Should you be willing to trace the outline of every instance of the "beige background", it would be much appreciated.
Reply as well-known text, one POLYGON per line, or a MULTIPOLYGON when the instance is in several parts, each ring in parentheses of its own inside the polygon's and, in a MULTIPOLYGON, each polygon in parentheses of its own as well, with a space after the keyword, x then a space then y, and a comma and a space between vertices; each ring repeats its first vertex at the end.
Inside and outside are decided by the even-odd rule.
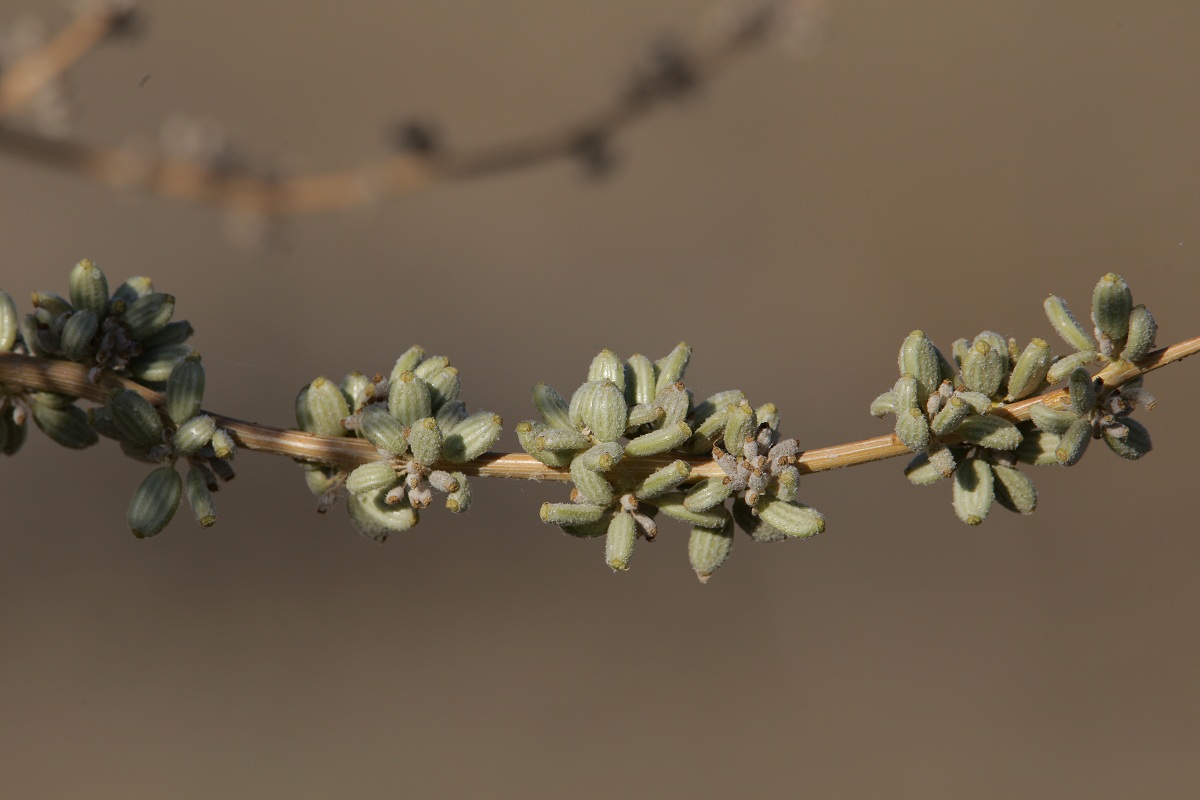
MULTIPOLYGON (((1133 465, 1099 447, 1074 469, 1038 468, 1042 507, 1028 519, 999 510, 978 530, 954 519, 947 486, 909 488, 898 461, 805 479, 803 497, 830 515, 828 533, 809 542, 754 546, 746 537, 708 587, 694 581, 677 525, 637 552, 631 573, 614 576, 603 564, 601 543, 570 540, 535 517, 561 486, 477 482, 478 505, 462 519, 433 509, 414 532, 376 548, 353 531, 342 510, 319 518, 293 464, 244 452, 238 479, 219 495, 220 525, 201 532, 185 512, 159 539, 135 542, 123 524, 127 498, 145 470, 107 445, 73 455, 35 436, 20 457, 0 464, 0 793, 8 797, 795 797, 1195 797, 1200 790, 1199 540, 1193 523, 1200 362, 1155 374, 1154 453, 1133 465)), ((777 50, 748 57, 692 101, 657 116, 620 139, 623 169, 597 185, 568 163, 439 189, 359 213, 294 222, 270 252, 232 247, 215 210, 98 188, 80 179, 0 158, 1 284, 23 301, 33 289, 63 290, 68 266, 89 255, 116 277, 147 272, 196 326, 209 377, 209 407, 244 418, 288 425, 295 390, 315 375, 384 369, 413 341, 450 356, 463 372, 467 401, 516 422, 531 415, 527 391, 541 378, 570 392, 600 347, 659 356, 682 338, 696 347, 688 382, 700 393, 736 386, 783 409, 785 431, 816 447, 887 432, 865 409, 895 379, 895 348, 917 326, 943 344, 984 329, 1052 338, 1039 303, 1052 290, 1083 311, 1098 276, 1119 270, 1161 321, 1160 344, 1200 333, 1200 221, 1199 5, 1193 2, 871 2, 833 3, 832 25, 819 53, 799 60, 777 50)), ((80 136, 103 143, 156 136, 163 119, 181 112, 220 119, 256 162, 290 169, 347 166, 384 153, 383 126, 412 113, 436 117, 456 144, 482 144, 555 126, 609 98, 642 48, 661 29, 692 30, 710 5, 697 2, 147 2, 146 36, 96 53, 73 75, 80 136)), ((34 11, 56 26, 67 17, 58 2, 0 0, 0 21, 34 11)))

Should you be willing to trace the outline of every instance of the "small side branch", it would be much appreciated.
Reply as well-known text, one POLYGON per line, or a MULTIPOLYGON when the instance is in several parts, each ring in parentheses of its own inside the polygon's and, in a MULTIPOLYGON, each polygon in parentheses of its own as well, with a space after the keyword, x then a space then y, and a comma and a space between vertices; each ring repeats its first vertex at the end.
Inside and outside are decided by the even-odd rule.
MULTIPOLYGON (((229 430, 241 448, 349 468, 378 459, 378 451, 368 440, 345 437, 328 437, 253 423, 205 411, 223 428, 229 430)), ((57 392, 102 403, 114 388, 134 389, 157 407, 164 408, 165 397, 136 383, 105 373, 98 384, 88 380, 86 367, 77 363, 0 352, 0 385, 57 392)), ((798 458, 796 467, 804 474, 843 468, 913 454, 892 434, 859 441, 804 451, 798 458)), ((568 470, 551 468, 524 453, 489 454, 456 468, 469 475, 551 481, 571 481, 568 470)), ((1143 375, 1200 352, 1200 335, 1153 352, 1137 363, 1113 363, 1096 375, 1108 388, 1120 387, 1143 375)), ((1029 408, 1040 402, 1056 408, 1069 402, 1068 391, 1062 388, 1021 401, 994 412, 1016 422, 1030 419, 1029 408)), ((617 469, 640 475, 648 474, 676 459, 659 456, 623 461, 617 469)), ((706 457, 692 457, 690 482, 722 474, 718 466, 706 457)))

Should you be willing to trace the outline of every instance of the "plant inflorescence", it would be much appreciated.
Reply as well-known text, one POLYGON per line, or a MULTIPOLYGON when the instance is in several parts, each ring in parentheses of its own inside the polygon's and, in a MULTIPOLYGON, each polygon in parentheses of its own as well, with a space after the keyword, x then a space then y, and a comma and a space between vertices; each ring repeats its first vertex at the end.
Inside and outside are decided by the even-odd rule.
POLYGON ((982 523, 995 502, 1024 515, 1036 509, 1037 493, 1021 465, 1075 465, 1094 438, 1125 459, 1139 459, 1151 450, 1149 433, 1130 413, 1156 404, 1141 382, 1145 373, 1200 351, 1200 336, 1151 353, 1158 325, 1119 275, 1105 275, 1093 291, 1090 334, 1076 321, 1060 297, 1046 299, 1046 316, 1073 352, 1055 355, 1046 341, 1035 337, 1025 346, 990 330, 952 343, 949 359, 920 331, 913 331, 899 349, 900 378, 871 404, 872 415, 895 415, 894 435, 810 451, 780 433, 780 412, 770 403, 754 406, 735 388, 698 400, 683 381, 692 352, 683 342, 659 360, 602 351, 591 362, 584 382, 567 398, 542 382, 533 388, 533 405, 540 417, 514 426, 523 453, 489 453, 502 434, 502 420, 488 410, 468 413, 457 368, 415 345, 401 355, 387 375, 352 372, 339 383, 320 377, 300 389, 294 406, 299 430, 276 429, 235 420, 201 409, 206 375, 199 354, 190 346, 191 324, 173 318, 175 298, 156 291, 147 277, 130 278, 112 290, 99 266, 84 259, 69 272, 67 297, 43 291, 32 294, 32 311, 22 317, 11 297, 0 290, 0 452, 14 456, 25 441, 29 419, 53 441, 72 449, 88 448, 102 437, 117 441, 125 455, 154 466, 129 502, 128 526, 140 538, 161 533, 186 497, 201 527, 216 522, 212 491, 234 476, 230 462, 239 447, 286 455, 299 462, 322 513, 343 496, 353 525, 376 543, 414 526, 437 493, 452 513, 471 507, 470 475, 570 482, 569 497, 542 503, 539 518, 578 538, 605 537, 605 562, 616 571, 628 569, 636 540, 655 540, 660 516, 689 526, 688 556, 699 579, 705 582, 729 555, 737 527, 759 542, 809 538, 825 529, 825 515, 798 500, 800 475, 915 452, 905 472, 915 485, 950 479, 955 513, 970 526, 982 523), (95 404, 85 411, 76 404, 81 397, 95 404))

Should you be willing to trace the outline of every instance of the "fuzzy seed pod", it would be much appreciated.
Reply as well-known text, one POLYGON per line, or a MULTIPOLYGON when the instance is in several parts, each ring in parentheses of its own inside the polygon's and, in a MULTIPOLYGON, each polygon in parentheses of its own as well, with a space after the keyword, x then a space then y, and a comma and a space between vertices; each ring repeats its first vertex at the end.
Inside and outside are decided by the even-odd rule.
POLYGON ((968 390, 978 392, 990 397, 995 395, 1003 382, 1006 372, 1007 355, 997 351, 987 341, 978 340, 966 352, 962 367, 963 380, 968 390))
POLYGON ((1157 325, 1150 311, 1143 305, 1138 305, 1133 308, 1130 314, 1127 340, 1124 348, 1120 354, 1120 358, 1126 361, 1137 361, 1144 357, 1154 345, 1157 329, 1157 325))
POLYGON ((725 421, 720 415, 728 415, 728 405, 738 406, 747 399, 740 390, 725 390, 714 394, 695 406, 692 416, 693 422, 696 432, 706 436, 713 436, 718 431, 724 429, 725 421))
POLYGON ((126 440, 132 444, 147 446, 161 443, 163 439, 164 429, 161 417, 152 405, 136 391, 126 389, 115 391, 109 397, 106 407, 112 415, 114 421, 126 440))
POLYGON ((472 499, 472 495, 469 483, 465 474, 458 472, 449 473, 456 483, 456 488, 449 492, 445 504, 446 508, 454 513, 464 513, 469 509, 472 499))
POLYGON ((168 377, 166 389, 166 406, 168 415, 175 424, 179 425, 199 412, 201 408, 205 386, 205 371, 198 354, 194 353, 176 364, 168 377))
POLYGON ((175 306, 175 299, 172 295, 152 292, 136 299, 126 307, 123 320, 131 338, 141 339, 159 331, 171 320, 175 306))
POLYGON ((556 390, 544 383, 538 383, 533 390, 533 403, 547 424, 556 428, 569 429, 574 429, 569 417, 569 407, 567 402, 556 390))
POLYGON ((319 377, 299 391, 295 403, 296 416, 299 427, 306 432, 327 436, 343 436, 347 433, 341 421, 350 415, 350 408, 340 388, 324 377, 319 377))
POLYGON ((587 380, 591 382, 608 381, 614 384, 624 393, 625 389, 625 365, 613 351, 604 349, 594 358, 589 368, 587 380))
POLYGON ((182 344, 195 333, 193 327, 187 320, 171 321, 154 333, 142 339, 143 349, 148 351, 167 346, 182 344))
POLYGON ((923 406, 918 397, 918 385, 916 379, 910 374, 906 373, 899 378, 895 384, 892 391, 894 403, 898 413, 911 409, 919 409, 923 406))
POLYGON ((642 405, 651 403, 656 394, 656 386, 657 380, 655 366, 645 355, 635 354, 627 360, 625 371, 625 391, 628 405, 642 405))
MULTIPOLYGON (((632 487, 632 492, 637 499, 645 500, 657 497, 677 487, 687 479, 691 471, 691 466, 686 462, 678 459, 670 464, 657 470, 632 487)), ((686 497, 684 503, 686 509, 686 497)))
POLYGON ((1063 299, 1051 294, 1044 302, 1044 310, 1050 322, 1062 339, 1077 352, 1083 352, 1094 350, 1096 346, 1090 335, 1086 331, 1076 320, 1063 299))
POLYGON ((360 533, 375 542, 381 544, 385 542, 390 534, 410 530, 419 522, 419 511, 408 503, 387 504, 386 499, 386 492, 381 490, 361 495, 350 494, 347 503, 347 508, 351 520, 360 533))
POLYGON ((907 479, 914 485, 930 485, 946 477, 937 467, 932 464, 928 454, 922 452, 912 459, 905 468, 904 473, 907 479))
POLYGON ((151 471, 135 491, 128 508, 127 519, 132 532, 138 538, 145 538, 153 536, 161 532, 174 516, 182 496, 182 479, 172 467, 164 466, 151 471))
POLYGON ((725 527, 719 530, 697 527, 692 528, 688 546, 689 561, 701 583, 707 583, 712 574, 724 563, 730 553, 733 541, 733 523, 727 523, 725 527))
POLYGON ((677 447, 687 440, 692 434, 691 429, 682 421, 673 426, 653 431, 630 440, 625 446, 625 453, 630 456, 639 457, 662 453, 677 447))
POLYGON ((683 505, 686 510, 699 513, 704 512, 723 503, 732 493, 732 489, 727 479, 722 476, 714 476, 699 482, 688 491, 683 500, 683 505))
POLYGON ((1097 398, 1091 377, 1085 369, 1080 368, 1073 371, 1069 376, 1069 393, 1071 400, 1071 404, 1076 412, 1081 415, 1087 414, 1096 408, 1097 398))
POLYGON ((434 417, 428 417, 414 423, 409 429, 407 439, 413 458, 422 465, 431 465, 437 462, 441 457, 443 444, 441 432, 434 417))
POLYGON ((643 425, 660 423, 664 417, 664 409, 651 405, 635 405, 629 409, 627 421, 627 433, 634 431, 643 425))
POLYGON ((1052 364, 1047 373, 1046 379, 1049 384, 1057 383, 1068 377, 1074 370, 1096 362, 1100 358, 1095 350, 1089 350, 1076 353, 1057 360, 1052 364))
POLYGON ((347 490, 354 494, 359 495, 390 488, 397 483, 397 475, 392 461, 375 461, 358 466, 346 477, 345 484, 347 490))
POLYGON ((775 481, 774 494, 777 499, 787 501, 796 501, 800 479, 799 469, 794 466, 788 465, 778 469, 775 474, 775 481))
POLYGON ((1045 339, 1033 338, 1017 359, 1009 380, 1006 401, 1014 401, 1032 395, 1045 379, 1052 361, 1051 349, 1045 339))
POLYGON ((61 409, 35 403, 32 407, 32 415, 36 424, 47 436, 60 445, 73 449, 84 449, 97 443, 98 437, 95 431, 89 426, 87 413, 73 404, 61 409))
POLYGON ((570 464, 570 474, 576 488, 588 502, 608 507, 613 501, 615 496, 615 491, 612 485, 597 471, 588 467, 586 461, 580 456, 576 456, 570 464))
POLYGON ((110 303, 110 308, 114 303, 119 303, 126 307, 138 299, 153 292, 153 285, 151 279, 145 276, 134 276, 127 279, 114 290, 110 303))
POLYGON ((1038 429, 1045 432, 1057 435, 1063 434, 1080 416, 1074 412, 1064 409, 1052 409, 1040 402, 1030 407, 1029 411, 1031 420, 1038 429))
MULTIPOLYGON (((192 416, 180 424, 174 434, 173 439, 173 445, 177 454, 183 457, 188 457, 194 454, 201 448, 208 445, 217 429, 215 420, 207 415, 192 416)), ((97 427, 96 415, 92 415, 92 426, 97 427)))
POLYGON ((0 289, 0 352, 10 352, 14 347, 20 326, 20 318, 15 303, 8 293, 0 289))
POLYGON ((223 460, 230 460, 234 458, 236 454, 236 444, 229 432, 224 429, 218 427, 213 433, 210 442, 216 457, 223 460))
MULTIPOLYGON (((1004 336, 994 331, 983 331, 974 338, 973 345, 983 342, 987 344, 1000 357, 1002 365, 1001 373, 1007 375, 1011 365, 1011 358, 1016 356, 1010 356, 1010 351, 1009 340, 1006 340, 1004 336)), ((1015 349, 1015 341, 1011 346, 1015 349)))
MULTIPOLYGON (((64 298, 52 292, 33 292, 31 298, 32 304, 36 310, 45 312, 44 320, 48 323, 62 316, 73 312, 73 306, 64 298)), ((40 314, 38 318, 44 318, 40 314)))
POLYGON ((615 571, 623 571, 628 570, 636 538, 636 524, 632 516, 627 513, 616 513, 607 527, 605 554, 606 563, 615 571))
POLYGON ((375 446, 395 456, 403 456, 408 448, 408 441, 405 434, 405 425, 380 404, 374 404, 366 407, 361 413, 359 426, 361 434, 375 446))
POLYGON ((597 504, 557 503, 544 503, 540 510, 540 517, 542 521, 563 526, 580 526, 596 522, 604 515, 605 507, 597 504))
POLYGON ((914 330, 905 340, 900 350, 898 360, 899 370, 902 375, 912 375, 916 382, 917 404, 923 406, 930 394, 936 390, 941 381, 941 369, 938 352, 931 342, 921 330, 914 330))
POLYGON ((918 408, 910 408, 897 414, 895 429, 895 435, 904 445, 914 452, 923 452, 929 447, 931 434, 929 425, 924 414, 918 408))
POLYGON ((1114 273, 1109 273, 1099 280, 1093 295, 1092 318, 1098 330, 1116 343, 1125 339, 1127 335, 1132 307, 1132 297, 1129 287, 1122 277, 1114 273))
POLYGON ((108 283, 105 275, 101 269, 88 259, 83 259, 76 264, 70 272, 68 281, 71 303, 78 309, 92 311, 100 321, 107 315, 109 296, 108 283))
POLYGON ((573 429, 553 428, 547 428, 534 441, 534 446, 539 450, 566 451, 577 451, 589 447, 591 439, 579 431, 573 429))
POLYGON ((443 405, 435 412, 434 417, 438 426, 442 431, 444 435, 448 435, 451 429, 468 417, 465 404, 462 400, 457 400, 443 405))
POLYGON ((393 417, 403 425, 411 425, 418 420, 431 416, 433 410, 432 393, 429 385, 424 379, 409 371, 405 371, 389 384, 388 408, 393 417))
POLYGON ((994 479, 993 487, 996 500, 1007 509, 1023 514, 1030 514, 1035 510, 1037 501, 1037 492, 1031 480, 1017 469, 997 464, 991 466, 994 479))
POLYGON ((598 472, 607 472, 619 463, 623 455, 624 449, 620 443, 600 443, 579 454, 577 458, 587 469, 598 472))
POLYGON ((627 426, 627 409, 623 392, 612 382, 593 383, 594 388, 585 395, 586 402, 582 403, 579 412, 581 421, 599 441, 615 441, 623 435, 627 426))
POLYGON ((680 342, 668 355, 655 362, 657 369, 657 377, 654 394, 656 395, 668 386, 681 380, 685 371, 691 355, 691 348, 684 342, 680 342))
POLYGON ((405 372, 413 371, 423 361, 425 354, 424 349, 417 345, 413 345, 400 356, 395 363, 390 374, 390 380, 393 381, 399 378, 399 376, 405 372))
POLYGON ((769 499, 757 504, 756 509, 761 519, 773 528, 789 536, 799 538, 808 538, 825 531, 825 519, 823 514, 808 506, 797 503, 769 499))
POLYGON ((609 514, 593 522, 580 525, 559 525, 560 529, 565 533, 578 538, 587 539, 596 538, 606 535, 614 515, 609 514))
POLYGON ((973 526, 981 524, 987 516, 994 498, 993 475, 990 464, 979 458, 966 458, 955 472, 953 486, 953 507, 958 517, 967 524, 973 526))
POLYGON ((191 467, 184 483, 185 492, 190 506, 199 525, 203 528, 211 527, 216 521, 216 512, 215 503, 204 472, 196 467, 191 467))
POLYGON ((148 351, 129 362, 126 369, 134 378, 143 383, 150 384, 163 384, 167 381, 172 370, 178 362, 193 352, 192 348, 186 344, 170 345, 148 351))
POLYGON ((732 516, 737 525, 758 542, 769 542, 782 541, 791 537, 763 521, 741 498, 737 498, 732 505, 732 516))
POLYGON ((705 511, 698 512, 689 510, 684 503, 685 495, 681 492, 670 492, 653 499, 652 504, 657 507, 659 511, 674 519, 697 526, 716 529, 723 527, 729 518, 729 514, 722 505, 715 506, 705 511))
POLYGON ((435 410, 446 404, 458 400, 461 393, 461 381, 456 367, 448 366, 436 372, 426 380, 429 386, 431 405, 435 410))
POLYGON ((502 418, 490 412, 482 411, 471 415, 454 426, 444 440, 442 447, 442 454, 445 459, 454 463, 464 463, 472 461, 487 452, 492 445, 499 439, 502 431, 502 418))
POLYGON ((989 415, 969 415, 959 425, 955 432, 966 441, 986 448, 1000 450, 1014 450, 1019 446, 1022 436, 1016 425, 1010 421, 1001 417, 989 415))
POLYGON ((81 361, 90 355, 93 349, 92 341, 99 327, 99 319, 94 311, 85 308, 69 316, 64 325, 60 338, 60 344, 63 353, 70 361, 81 361))
POLYGON ((737 406, 727 406, 728 416, 722 437, 726 450, 735 454, 741 453, 746 440, 753 437, 757 427, 757 420, 753 411, 749 404, 744 401, 737 406))
POLYGON ((687 418, 691 405, 691 397, 682 383, 675 383, 669 385, 657 394, 651 406, 662 410, 662 427, 667 427, 682 422, 687 418))
POLYGON ((1090 421, 1086 418, 1081 417, 1074 420, 1070 426, 1061 434, 1059 442, 1055 452, 1055 457, 1059 464, 1070 466, 1078 462, 1086 450, 1092 438, 1092 430, 1090 421))
POLYGON ((888 414, 895 414, 898 410, 894 392, 890 390, 881 394, 871 403, 870 410, 871 415, 880 418, 888 414))
POLYGON ((772 403, 766 403, 755 409, 755 416, 759 426, 765 425, 772 431, 778 430, 780 422, 780 415, 777 406, 772 403))
POLYGON ((961 423, 972 411, 971 407, 959 397, 952 397, 947 403, 936 415, 930 423, 932 433, 938 436, 945 436, 955 431, 961 423))
POLYGON ((937 442, 926 454, 932 467, 939 471, 944 478, 952 475, 957 466, 956 459, 963 454, 958 449, 945 446, 937 442))
POLYGON ((1023 438, 1015 453, 1019 461, 1036 466, 1044 466, 1058 463, 1056 453, 1060 440, 1058 434, 1035 430, 1023 430, 1023 438))
POLYGON ((1115 436, 1106 428, 1102 428, 1102 436, 1112 451, 1122 458, 1133 460, 1139 459, 1150 451, 1152 447, 1150 436, 1146 428, 1135 420, 1126 418, 1121 421, 1128 432, 1124 437, 1115 436))
POLYGON ((428 382, 435 373, 449 366, 449 362, 447 358, 443 356, 433 356, 420 361, 422 362, 412 369, 416 376, 428 382))

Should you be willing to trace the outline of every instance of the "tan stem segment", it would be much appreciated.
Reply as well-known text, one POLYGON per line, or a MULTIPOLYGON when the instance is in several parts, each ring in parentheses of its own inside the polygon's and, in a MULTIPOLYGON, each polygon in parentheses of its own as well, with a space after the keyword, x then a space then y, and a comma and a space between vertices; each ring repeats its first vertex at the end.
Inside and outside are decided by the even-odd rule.
MULTIPOLYGON (((47 390, 103 403, 114 388, 134 389, 160 409, 166 404, 164 396, 128 380, 104 372, 98 384, 88 381, 86 367, 76 363, 0 352, 0 393, 26 389, 47 390)), ((329 437, 247 422, 207 411, 221 427, 228 429, 242 448, 347 468, 379 458, 376 449, 366 440, 347 437, 329 437)), ((803 451, 798 457, 797 466, 802 473, 812 473, 859 465, 912 453, 893 434, 860 441, 803 451)), ((489 453, 465 465, 453 466, 469 475, 550 481, 570 481, 568 470, 548 467, 525 453, 489 453)), ((1106 387, 1116 388, 1145 374, 1200 352, 1200 335, 1153 352, 1137 363, 1121 362, 1111 364, 1097 374, 1106 387)), ((1029 419, 1029 409, 1039 401, 1055 408, 1069 401, 1067 390, 1059 389, 1020 401, 992 412, 1016 422, 1029 419)), ((623 460, 618 469, 628 475, 645 475, 677 459, 668 455, 623 460)), ((693 468, 688 482, 723 474, 710 457, 683 457, 693 468)))

